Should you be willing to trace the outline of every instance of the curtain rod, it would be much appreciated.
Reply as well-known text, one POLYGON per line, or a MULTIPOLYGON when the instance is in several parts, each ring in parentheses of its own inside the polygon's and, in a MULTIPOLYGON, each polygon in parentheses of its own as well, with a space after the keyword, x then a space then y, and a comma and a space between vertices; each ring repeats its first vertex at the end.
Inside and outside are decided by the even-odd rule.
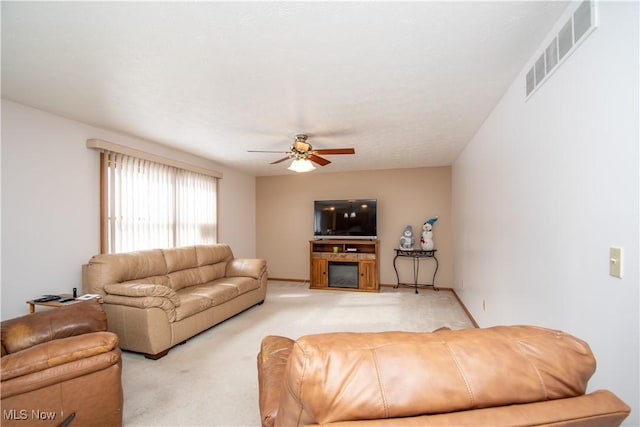
POLYGON ((87 148, 96 149, 103 151, 110 151, 139 158, 150 161, 178 168, 183 169, 217 178, 222 178, 222 173, 212 169, 209 169, 191 164, 174 160, 146 152, 121 145, 98 139, 88 139, 86 143, 87 148))

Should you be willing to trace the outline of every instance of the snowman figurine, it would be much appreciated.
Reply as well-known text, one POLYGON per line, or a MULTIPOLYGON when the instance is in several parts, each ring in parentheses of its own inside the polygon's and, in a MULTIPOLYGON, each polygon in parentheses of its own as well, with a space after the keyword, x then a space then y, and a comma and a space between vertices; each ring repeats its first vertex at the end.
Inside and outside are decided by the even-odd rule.
POLYGON ((415 238, 413 236, 413 229, 411 225, 407 225, 400 239, 400 248, 404 250, 408 250, 412 249, 415 242, 415 238))
POLYGON ((434 223, 439 219, 437 217, 427 220, 423 225, 423 229, 420 241, 421 247, 424 250, 428 251, 434 249, 433 234, 432 229, 434 223))

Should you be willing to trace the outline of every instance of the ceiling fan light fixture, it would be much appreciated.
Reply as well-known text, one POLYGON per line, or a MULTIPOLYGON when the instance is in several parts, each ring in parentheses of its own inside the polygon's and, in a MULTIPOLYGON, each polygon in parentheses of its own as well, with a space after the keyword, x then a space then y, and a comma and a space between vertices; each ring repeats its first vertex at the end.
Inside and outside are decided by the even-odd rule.
POLYGON ((288 169, 299 173, 306 172, 308 172, 316 169, 312 162, 310 160, 306 159, 294 159, 288 169))
MULTIPOLYGON (((303 134, 298 134, 288 150, 284 152, 285 156, 269 164, 277 164, 292 159, 293 161, 288 169, 297 172, 308 172, 316 169, 314 163, 321 166, 326 166, 332 162, 322 156, 324 155, 332 155, 355 154, 355 149, 353 148, 314 149, 311 144, 307 142, 307 135, 303 134)), ((281 151, 267 150, 247 150, 248 152, 267 153, 282 153, 281 151)))

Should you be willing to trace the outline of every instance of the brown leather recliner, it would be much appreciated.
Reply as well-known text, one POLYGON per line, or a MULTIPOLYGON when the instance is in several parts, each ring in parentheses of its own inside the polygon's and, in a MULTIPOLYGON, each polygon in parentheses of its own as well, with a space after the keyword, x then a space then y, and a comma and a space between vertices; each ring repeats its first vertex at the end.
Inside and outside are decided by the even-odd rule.
POLYGON ((121 382, 121 357, 117 335, 106 331, 107 325, 106 315, 96 300, 92 300, 32 314, 4 321, 0 324, 1 332, 2 352, 0 374, 0 391, 2 407, 1 426, 57 426, 65 424, 72 426, 122 426, 123 393, 121 382))
POLYGON ((630 408, 610 391, 600 390, 585 395, 588 380, 595 371, 595 358, 585 342, 563 332, 530 326, 505 326, 482 329, 441 330, 431 333, 399 332, 364 333, 331 333, 305 336, 295 341, 285 337, 272 336, 264 337, 258 357, 259 402, 263 427, 325 426, 521 426, 544 425, 581 426, 618 426, 629 414, 630 408))

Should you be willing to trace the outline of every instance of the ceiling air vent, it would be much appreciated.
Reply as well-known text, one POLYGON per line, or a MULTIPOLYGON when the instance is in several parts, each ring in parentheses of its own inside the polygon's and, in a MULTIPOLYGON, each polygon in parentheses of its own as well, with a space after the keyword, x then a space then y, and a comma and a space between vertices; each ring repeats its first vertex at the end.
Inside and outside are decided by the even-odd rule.
POLYGON ((569 20, 561 30, 558 35, 559 54, 559 58, 563 59, 573 47, 573 22, 570 18, 569 20))
POLYGON ((525 81, 526 95, 527 99, 549 78, 552 73, 577 47, 597 26, 596 21, 596 4, 594 0, 585 0, 577 5, 566 22, 545 48, 539 55, 525 76, 525 81))

